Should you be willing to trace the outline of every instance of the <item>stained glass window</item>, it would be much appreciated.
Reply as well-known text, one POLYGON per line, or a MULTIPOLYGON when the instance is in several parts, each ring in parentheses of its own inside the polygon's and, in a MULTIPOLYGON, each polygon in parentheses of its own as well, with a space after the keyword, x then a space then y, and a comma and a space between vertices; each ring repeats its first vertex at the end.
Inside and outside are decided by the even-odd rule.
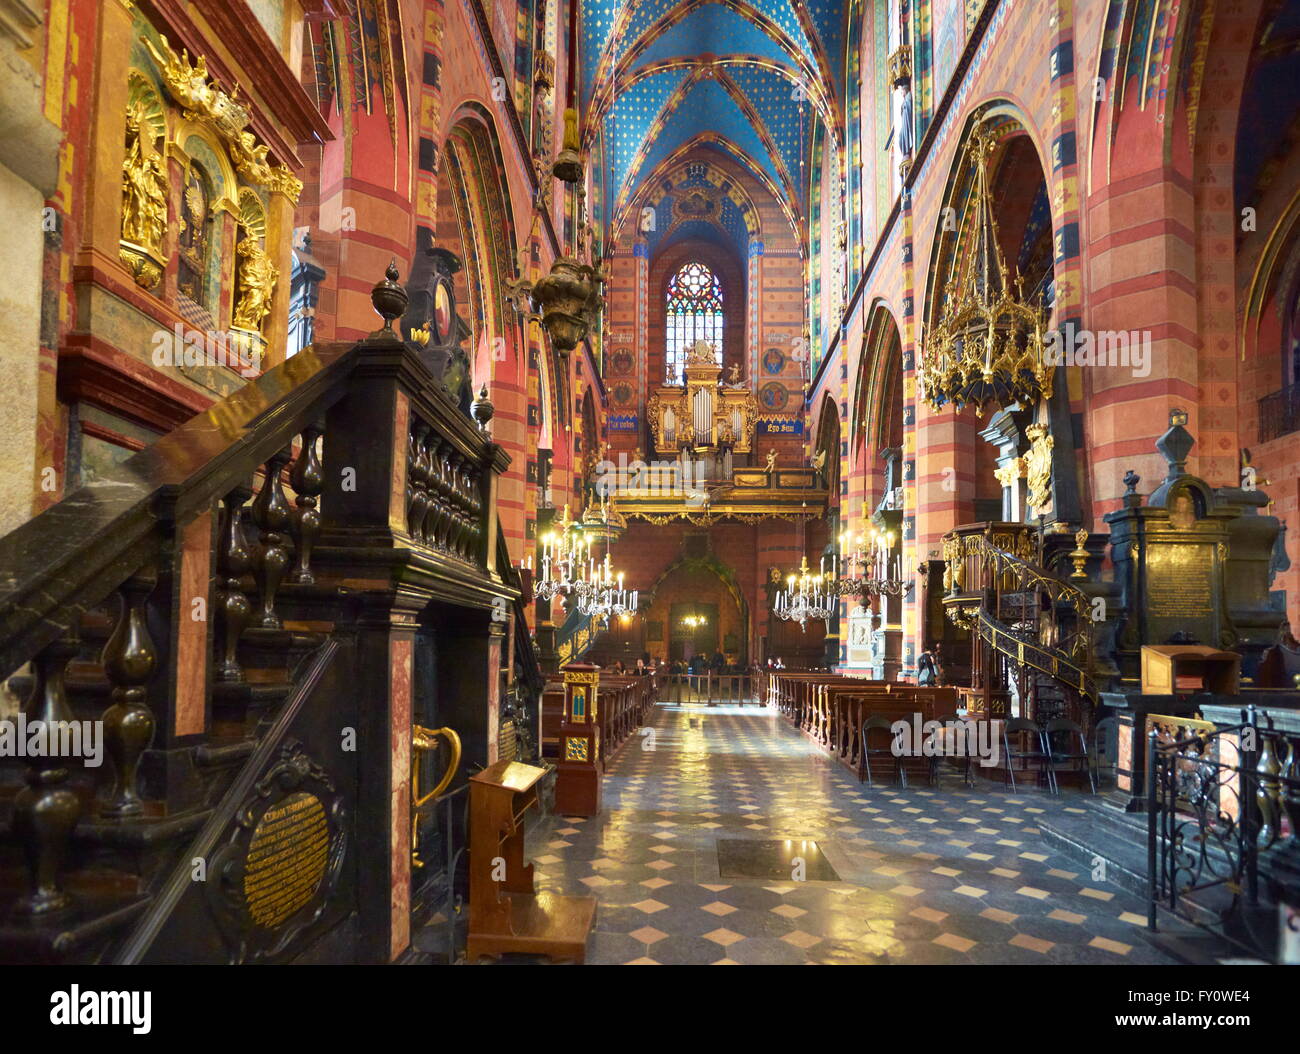
POLYGON ((720 366, 722 359, 723 313, 721 286, 716 275, 702 262, 688 262, 673 276, 668 285, 666 309, 666 349, 665 364, 666 384, 683 384, 683 370, 689 350, 697 341, 704 340, 713 345, 715 358, 720 366))

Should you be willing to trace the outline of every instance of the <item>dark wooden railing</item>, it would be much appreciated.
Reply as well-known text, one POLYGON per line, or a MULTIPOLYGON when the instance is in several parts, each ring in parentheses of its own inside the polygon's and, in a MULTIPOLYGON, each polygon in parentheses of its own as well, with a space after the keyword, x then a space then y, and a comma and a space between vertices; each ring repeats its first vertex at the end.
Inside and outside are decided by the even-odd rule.
MULTIPOLYGON (((349 669, 330 689, 366 701, 349 719, 360 725, 399 702, 410 718, 411 686, 394 687, 387 649, 403 633, 408 640, 430 605, 455 605, 481 613, 485 638, 492 612, 517 605, 519 590, 496 522, 496 480, 510 460, 482 429, 462 414, 427 367, 389 328, 405 300, 392 269, 374 297, 385 326, 360 344, 309 347, 0 539, 0 675, 25 690, 26 720, 101 722, 109 764, 87 769, 68 759, 0 759, 0 846, 0 868, 28 864, 28 887, 0 913, 22 920, 22 933, 0 924, 0 959, 94 957, 150 908, 182 847, 222 809, 221 796, 252 758, 265 759, 268 732, 303 734, 274 719, 309 656, 346 622, 349 669), (84 877, 111 847, 113 876, 84 877)), ((365 788, 352 770, 340 793, 376 822, 385 822, 392 796, 385 786, 365 788)), ((363 741, 379 772, 388 772, 391 737, 385 729, 363 741)), ((487 696, 487 661, 463 682, 487 696)), ((362 913, 391 915, 386 887, 362 913)), ((527 656, 524 680, 540 691, 535 657, 527 656)), ((516 649, 530 649, 527 633, 516 629, 516 649)))

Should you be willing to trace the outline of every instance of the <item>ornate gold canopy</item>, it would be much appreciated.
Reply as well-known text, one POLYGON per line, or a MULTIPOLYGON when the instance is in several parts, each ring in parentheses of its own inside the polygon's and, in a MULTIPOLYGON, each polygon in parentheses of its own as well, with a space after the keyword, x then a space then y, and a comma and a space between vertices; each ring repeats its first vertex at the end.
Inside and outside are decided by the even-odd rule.
POLYGON ((968 403, 980 406, 993 402, 1004 408, 1016 403, 1028 405, 1052 395, 1051 367, 1044 362, 1043 309, 1024 302, 1019 278, 1011 278, 999 244, 988 180, 988 161, 997 143, 992 128, 976 129, 966 147, 966 160, 973 174, 972 198, 966 221, 959 233, 957 282, 946 296, 939 320, 925 336, 920 370, 923 400, 936 410, 951 402, 958 410, 968 403))

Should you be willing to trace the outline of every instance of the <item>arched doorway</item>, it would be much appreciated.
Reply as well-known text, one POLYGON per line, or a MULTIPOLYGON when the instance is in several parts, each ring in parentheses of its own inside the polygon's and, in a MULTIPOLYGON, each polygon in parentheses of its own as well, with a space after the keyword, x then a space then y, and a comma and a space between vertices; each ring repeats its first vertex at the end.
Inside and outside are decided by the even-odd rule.
POLYGON ((720 654, 724 666, 744 671, 749 660, 750 611, 732 570, 712 556, 698 559, 682 559, 665 570, 648 593, 651 599, 645 610, 646 646, 652 657, 671 663, 678 662, 689 664, 696 657, 713 663, 720 654))

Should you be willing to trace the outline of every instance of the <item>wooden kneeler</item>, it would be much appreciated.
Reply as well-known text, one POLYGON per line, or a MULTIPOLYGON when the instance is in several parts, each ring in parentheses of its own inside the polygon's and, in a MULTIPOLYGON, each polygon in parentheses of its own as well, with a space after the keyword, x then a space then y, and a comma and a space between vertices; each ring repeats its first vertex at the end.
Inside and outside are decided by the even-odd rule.
POLYGON ((470 887, 467 959, 474 963, 480 956, 519 952, 584 962, 587 938, 594 923, 596 899, 589 896, 574 897, 534 892, 534 865, 524 863, 524 820, 527 810, 538 802, 537 783, 545 773, 545 769, 503 759, 470 778, 470 887))

